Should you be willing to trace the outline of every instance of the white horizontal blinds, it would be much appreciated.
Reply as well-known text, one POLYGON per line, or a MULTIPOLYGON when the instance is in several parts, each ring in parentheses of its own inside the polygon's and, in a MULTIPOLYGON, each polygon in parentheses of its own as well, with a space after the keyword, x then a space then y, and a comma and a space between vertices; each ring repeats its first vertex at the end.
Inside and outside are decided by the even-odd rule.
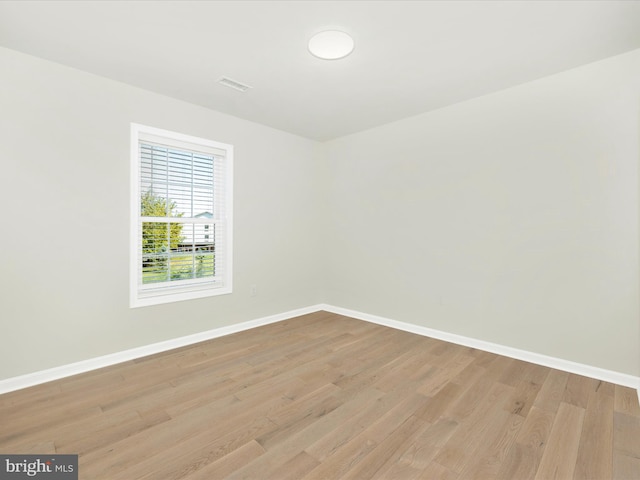
POLYGON ((226 150, 222 148, 218 148, 213 146, 201 144, 173 138, 169 141, 163 135, 157 135, 147 132, 139 132, 139 139, 155 145, 162 146, 162 145, 173 148, 186 151, 193 151, 203 153, 207 153, 213 156, 224 158, 226 154, 226 150))
POLYGON ((218 234, 224 231, 224 192, 225 188, 224 163, 224 150, 180 141, 173 142, 153 135, 141 134, 139 139, 140 179, 140 228, 141 238, 139 255, 141 266, 138 284, 142 290, 161 290, 167 287, 184 286, 190 288, 217 283, 221 286, 224 275, 224 239, 218 234))

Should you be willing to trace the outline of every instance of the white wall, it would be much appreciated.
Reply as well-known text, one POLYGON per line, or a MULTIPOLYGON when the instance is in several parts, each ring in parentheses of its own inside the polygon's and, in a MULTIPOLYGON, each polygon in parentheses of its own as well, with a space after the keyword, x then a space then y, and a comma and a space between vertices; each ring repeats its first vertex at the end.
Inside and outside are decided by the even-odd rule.
POLYGON ((333 244, 327 273, 326 303, 633 375, 640 374, 638 268, 638 185, 640 86, 640 51, 636 51, 460 104, 332 141, 324 145, 331 179, 327 194, 330 222, 328 232, 333 244))
POLYGON ((315 231, 315 219, 321 215, 318 143, 6 49, 0 49, 0 188, 4 220, 0 240, 0 379, 11 377, 319 303, 321 286, 316 253, 321 242, 315 231), (128 308, 129 198, 129 144, 130 122, 137 122, 235 145, 234 294, 224 296, 137 309, 128 308), (257 284, 258 296, 250 297, 250 284, 257 284))
POLYGON ((0 49, 0 184, 4 221, 0 236, 0 380, 322 302, 634 375, 639 375, 638 186, 640 55, 637 51, 474 100, 322 144, 5 49, 0 49), (234 294, 139 309, 128 309, 129 125, 131 121, 235 144, 234 294), (250 297, 250 284, 258 284, 258 297, 250 297))

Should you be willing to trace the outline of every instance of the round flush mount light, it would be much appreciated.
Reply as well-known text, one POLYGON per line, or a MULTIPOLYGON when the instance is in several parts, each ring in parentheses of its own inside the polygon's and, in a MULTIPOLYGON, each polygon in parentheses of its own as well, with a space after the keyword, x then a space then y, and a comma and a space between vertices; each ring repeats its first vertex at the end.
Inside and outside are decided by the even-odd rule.
POLYGON ((354 41, 352 37, 345 32, 334 30, 329 30, 318 33, 309 40, 308 47, 310 53, 319 58, 329 60, 334 60, 343 58, 350 54, 354 48, 354 41))

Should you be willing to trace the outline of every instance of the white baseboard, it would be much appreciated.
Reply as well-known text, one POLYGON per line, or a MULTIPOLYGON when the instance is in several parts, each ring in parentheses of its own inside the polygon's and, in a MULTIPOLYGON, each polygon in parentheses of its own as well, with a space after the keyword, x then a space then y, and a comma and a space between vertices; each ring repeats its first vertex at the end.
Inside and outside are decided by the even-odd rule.
POLYGON ((489 342, 416 325, 330 305, 321 305, 322 309, 326 311, 413 333, 461 345, 470 347, 529 362, 572 373, 589 377, 632 388, 637 390, 640 403, 640 377, 578 363, 489 342))
POLYGON ((636 389, 640 400, 640 377, 604 369, 493 343, 382 317, 340 307, 324 304, 319 304, 211 330, 152 344, 49 369, 3 380, 0 380, 0 394, 21 389, 131 360, 239 332, 323 310, 388 327, 486 351, 568 372, 585 376, 636 389))
POLYGON ((156 343, 90 359, 45 370, 6 379, 0 381, 0 394, 21 389, 112 365, 182 347, 254 328, 322 310, 322 305, 316 305, 286 312, 211 330, 156 343))

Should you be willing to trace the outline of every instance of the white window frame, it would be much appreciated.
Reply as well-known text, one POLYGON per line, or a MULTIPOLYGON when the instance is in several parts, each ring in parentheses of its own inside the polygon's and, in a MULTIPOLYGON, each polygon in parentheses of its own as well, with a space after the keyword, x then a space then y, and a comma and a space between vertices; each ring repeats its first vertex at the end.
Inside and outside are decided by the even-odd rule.
MULTIPOLYGON (((232 242, 233 156, 233 146, 231 145, 135 123, 131 123, 130 226, 130 307, 134 308, 232 293, 232 272, 233 246, 232 242), (216 262, 221 261, 223 274, 212 279, 197 279, 189 281, 165 282, 142 285, 142 246, 141 187, 141 163, 140 140, 181 149, 206 152, 216 151, 221 153, 214 155, 216 162, 224 162, 221 169, 223 178, 214 178, 214 182, 223 185, 222 208, 214 214, 212 222, 222 226, 223 236, 220 246, 217 241, 215 247, 216 262), (217 255, 222 255, 223 259, 218 259, 217 255)), ((188 223, 190 219, 181 219, 181 223, 188 223)))

